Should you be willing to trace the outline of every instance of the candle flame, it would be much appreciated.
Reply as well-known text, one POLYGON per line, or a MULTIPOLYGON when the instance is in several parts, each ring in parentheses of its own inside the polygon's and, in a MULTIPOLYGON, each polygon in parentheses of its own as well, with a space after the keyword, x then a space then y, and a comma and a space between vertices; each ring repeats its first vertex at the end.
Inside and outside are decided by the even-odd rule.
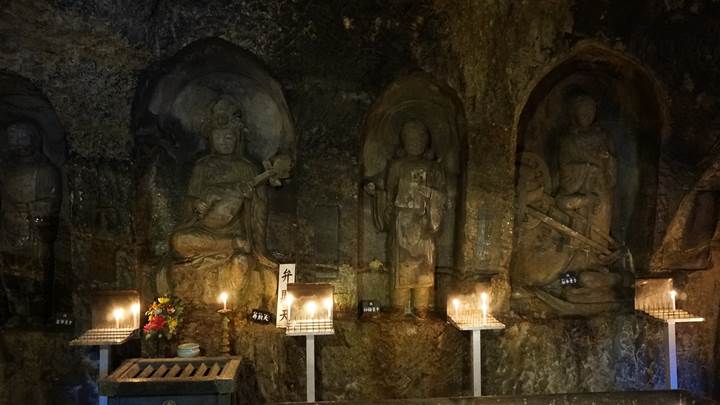
POLYGON ((333 301, 332 297, 326 297, 323 301, 323 303, 326 309, 329 311, 333 308, 333 301))
POLYGON ((140 305, 139 303, 135 303, 131 305, 131 312, 134 314, 139 314, 140 310, 140 305))
POLYGON ((482 292, 480 296, 481 302, 481 307, 487 308, 488 306, 489 308, 489 296, 486 292, 482 292))
POLYGON ((460 303, 459 299, 455 298, 452 300, 452 304, 456 312, 458 310, 460 303))
POLYGON ((228 293, 226 292, 222 292, 219 296, 219 300, 223 302, 224 303, 226 303, 228 299, 228 293))
POLYGON ((305 306, 306 312, 307 310, 310 315, 310 316, 314 316, 314 315, 317 310, 317 305, 315 301, 309 301, 305 306))

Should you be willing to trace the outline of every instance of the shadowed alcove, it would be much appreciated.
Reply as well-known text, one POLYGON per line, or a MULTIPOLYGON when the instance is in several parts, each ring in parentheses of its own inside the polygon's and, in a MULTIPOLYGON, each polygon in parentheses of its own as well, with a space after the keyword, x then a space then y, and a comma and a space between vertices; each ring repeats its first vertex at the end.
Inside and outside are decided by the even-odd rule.
POLYGON ((632 306, 619 304, 629 301, 633 274, 647 272, 654 240, 660 142, 667 129, 665 100, 651 74, 639 64, 619 52, 595 45, 584 45, 568 58, 555 66, 537 82, 524 105, 517 124, 517 152, 518 162, 516 234, 511 274, 515 298, 522 298, 519 310, 541 310, 525 297, 535 296, 561 314, 590 314, 632 306), (581 108, 590 109, 585 129, 576 120, 581 108), (577 297, 567 298, 567 286, 585 288, 577 297), (600 277, 613 278, 606 283, 600 277), (607 294, 598 293, 605 287, 607 294))

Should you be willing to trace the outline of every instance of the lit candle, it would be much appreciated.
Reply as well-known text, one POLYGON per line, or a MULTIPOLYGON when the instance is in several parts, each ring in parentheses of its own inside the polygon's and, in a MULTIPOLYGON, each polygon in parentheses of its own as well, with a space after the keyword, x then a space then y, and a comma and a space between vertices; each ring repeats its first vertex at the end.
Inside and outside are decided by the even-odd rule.
POLYGON ((323 300, 324 307, 326 308, 328 316, 328 319, 331 320, 332 318, 333 300, 331 296, 327 297, 323 300))
POLYGON ((309 313, 311 321, 313 319, 314 319, 316 311, 317 311, 317 303, 316 305, 315 301, 309 301, 306 305, 306 311, 309 313))
POLYGON ((119 329, 120 327, 120 322, 123 317, 124 313, 123 309, 121 308, 115 308, 113 311, 113 317, 114 315, 116 325, 116 329, 119 329))
POLYGON ((459 299, 455 298, 452 301, 452 303, 454 310, 455 317, 458 317, 459 319, 459 306, 460 304, 459 299))
POLYGON ((133 329, 138 328, 139 326, 139 322, 138 324, 140 309, 140 304, 138 303, 133 303, 131 306, 131 311, 133 318, 133 326, 132 324, 133 329))
POLYGON ((223 304, 223 310, 226 311, 227 309, 228 294, 226 292, 222 292, 219 297, 223 304))
POLYGON ((484 322, 487 319, 488 312, 489 308, 489 296, 487 293, 483 292, 480 296, 481 302, 481 308, 484 322))
POLYGON ((672 289, 669 293, 671 298, 671 308, 673 311, 676 310, 676 301, 677 291, 673 290, 672 289))

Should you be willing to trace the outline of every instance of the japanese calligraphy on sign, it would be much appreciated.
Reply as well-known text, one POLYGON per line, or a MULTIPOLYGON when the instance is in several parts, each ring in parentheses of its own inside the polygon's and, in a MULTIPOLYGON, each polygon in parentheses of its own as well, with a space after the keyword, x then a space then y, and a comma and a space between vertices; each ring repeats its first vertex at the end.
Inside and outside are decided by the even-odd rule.
POLYGON ((253 309, 251 314, 248 319, 256 323, 264 324, 268 324, 272 322, 273 318, 272 314, 268 312, 257 309, 253 309))
POLYGON ((276 324, 277 328, 286 328, 288 320, 288 309, 286 300, 288 284, 295 283, 295 277, 296 265, 293 263, 279 264, 278 287, 278 292, 276 324))

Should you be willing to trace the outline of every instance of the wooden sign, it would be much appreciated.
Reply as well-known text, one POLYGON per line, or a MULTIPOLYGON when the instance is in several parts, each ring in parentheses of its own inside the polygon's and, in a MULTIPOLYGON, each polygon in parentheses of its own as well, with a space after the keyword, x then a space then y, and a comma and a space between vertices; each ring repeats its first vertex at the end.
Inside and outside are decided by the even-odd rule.
POLYGON ((286 299, 287 293, 287 288, 288 284, 294 283, 295 279, 296 263, 287 263, 285 264, 280 264, 279 267, 277 302, 277 306, 276 327, 281 328, 286 328, 288 320, 288 311, 286 299))

